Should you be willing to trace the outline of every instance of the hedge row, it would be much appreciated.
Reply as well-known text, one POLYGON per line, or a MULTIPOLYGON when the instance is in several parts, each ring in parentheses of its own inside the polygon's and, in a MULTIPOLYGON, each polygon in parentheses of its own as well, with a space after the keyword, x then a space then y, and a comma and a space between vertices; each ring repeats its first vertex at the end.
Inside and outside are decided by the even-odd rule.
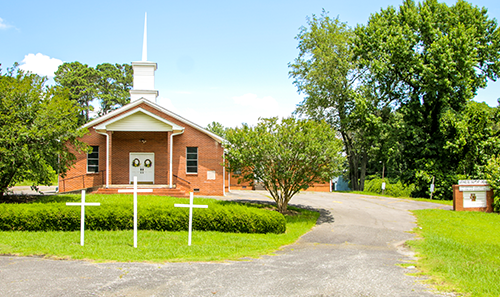
POLYGON ((383 194, 389 195, 395 197, 411 197, 412 192, 415 190, 415 186, 412 184, 408 185, 404 185, 399 181, 391 184, 389 180, 385 179, 376 178, 371 180, 366 180, 364 186, 364 191, 373 193, 382 194, 382 183, 385 182, 386 184, 386 188, 383 194))
MULTIPOLYGON (((277 212, 239 205, 225 205, 211 204, 208 209, 193 209, 193 230, 241 233, 284 233, 286 229, 286 222, 284 216, 277 212)), ((67 206, 63 203, 52 203, 48 204, 0 204, 0 230, 5 231, 75 231, 80 229, 80 207, 72 206, 67 206)), ((147 205, 138 209, 138 229, 143 230, 174 231, 188 230, 188 208, 177 208, 172 205, 147 205)), ((108 204, 101 203, 101 206, 94 206, 86 207, 85 227, 89 230, 128 230, 133 229, 133 209, 131 204, 108 204)))

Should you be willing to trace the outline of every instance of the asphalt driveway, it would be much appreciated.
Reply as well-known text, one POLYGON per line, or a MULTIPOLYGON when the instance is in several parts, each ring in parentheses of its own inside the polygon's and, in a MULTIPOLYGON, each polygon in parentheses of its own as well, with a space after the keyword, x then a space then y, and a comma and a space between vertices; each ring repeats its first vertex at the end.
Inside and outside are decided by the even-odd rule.
MULTIPOLYGON (((294 244, 284 247, 273 256, 266 256, 256 259, 218 263, 175 263, 157 264, 135 263, 95 263, 80 261, 64 261, 25 257, 0 256, 0 291, 2 296, 437 296, 415 278, 406 274, 416 270, 396 265, 412 260, 412 255, 402 244, 413 237, 409 232, 416 226, 414 218, 409 211, 414 209, 435 208, 451 209, 451 207, 423 202, 340 193, 314 193, 304 192, 292 198, 292 204, 316 209, 322 213, 317 225, 294 244)), ((224 199, 237 199, 271 201, 263 191, 234 191, 224 199)))

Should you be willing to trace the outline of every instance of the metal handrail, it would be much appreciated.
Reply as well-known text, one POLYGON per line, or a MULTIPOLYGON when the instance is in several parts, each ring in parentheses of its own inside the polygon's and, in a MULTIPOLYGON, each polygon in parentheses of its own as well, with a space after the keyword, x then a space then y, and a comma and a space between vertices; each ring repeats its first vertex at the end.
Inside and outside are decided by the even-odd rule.
POLYGON ((189 184, 192 184, 190 182, 182 178, 181 178, 178 176, 174 174, 172 174, 173 176, 184 181, 189 184))
MULTIPOLYGON (((68 180, 80 177, 85 176, 89 174, 96 174, 94 173, 87 173, 85 174, 84 174, 68 178, 64 178, 63 180, 68 180)), ((99 174, 105 171, 106 170, 102 170, 100 171, 96 172, 99 174)))
MULTIPOLYGON (((91 173, 87 173, 85 174, 84 174, 68 178, 64 178, 61 180, 63 184, 63 191, 65 191, 65 182, 72 179, 79 178, 81 177, 82 179, 82 188, 85 188, 85 177, 89 174, 93 174, 91 173)), ((106 176, 102 173, 106 171, 107 170, 100 170, 102 171, 98 171, 97 174, 101 174, 102 176, 102 184, 104 184, 104 176, 106 176)))

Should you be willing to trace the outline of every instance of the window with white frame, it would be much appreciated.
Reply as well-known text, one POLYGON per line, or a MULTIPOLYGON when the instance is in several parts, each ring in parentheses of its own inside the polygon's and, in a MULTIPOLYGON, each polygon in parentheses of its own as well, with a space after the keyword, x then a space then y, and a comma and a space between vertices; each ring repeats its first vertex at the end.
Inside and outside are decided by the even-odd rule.
POLYGON ((95 173, 99 172, 99 146, 91 146, 92 150, 87 154, 87 172, 90 173, 95 173))
POLYGON ((189 174, 197 174, 198 172, 198 148, 196 147, 187 147, 186 150, 186 173, 189 174))

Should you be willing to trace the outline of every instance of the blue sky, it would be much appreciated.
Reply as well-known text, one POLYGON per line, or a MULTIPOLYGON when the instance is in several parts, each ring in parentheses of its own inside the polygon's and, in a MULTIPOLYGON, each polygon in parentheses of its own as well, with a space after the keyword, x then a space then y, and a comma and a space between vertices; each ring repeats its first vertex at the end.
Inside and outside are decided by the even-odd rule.
MULTIPOLYGON (((306 25, 306 17, 315 14, 320 14, 323 8, 332 16, 339 16, 340 20, 352 26, 366 23, 370 15, 390 5, 399 6, 403 1, 384 0, 380 1, 357 0, 343 1, 322 1, 318 0, 298 1, 129 1, 17 1, 3 1, 0 5, 0 62, 4 70, 15 62, 21 63, 24 68, 43 75, 51 76, 59 63, 77 61, 93 66, 106 62, 113 63, 128 63, 141 60, 144 14, 148 12, 148 60, 157 62, 156 88, 161 92, 157 103, 203 126, 215 120, 226 126, 235 126, 244 122, 255 125, 259 116, 288 116, 303 99, 288 76, 288 64, 298 56, 296 36, 301 26, 306 25)), ((487 89, 480 91, 476 100, 486 102, 491 106, 497 106, 497 100, 500 96, 500 83, 490 83, 487 89)), ((470 2, 481 7, 487 7, 491 18, 500 19, 500 6, 496 1, 480 0, 470 2)), ((456 1, 444 1, 451 5, 456 1)))

